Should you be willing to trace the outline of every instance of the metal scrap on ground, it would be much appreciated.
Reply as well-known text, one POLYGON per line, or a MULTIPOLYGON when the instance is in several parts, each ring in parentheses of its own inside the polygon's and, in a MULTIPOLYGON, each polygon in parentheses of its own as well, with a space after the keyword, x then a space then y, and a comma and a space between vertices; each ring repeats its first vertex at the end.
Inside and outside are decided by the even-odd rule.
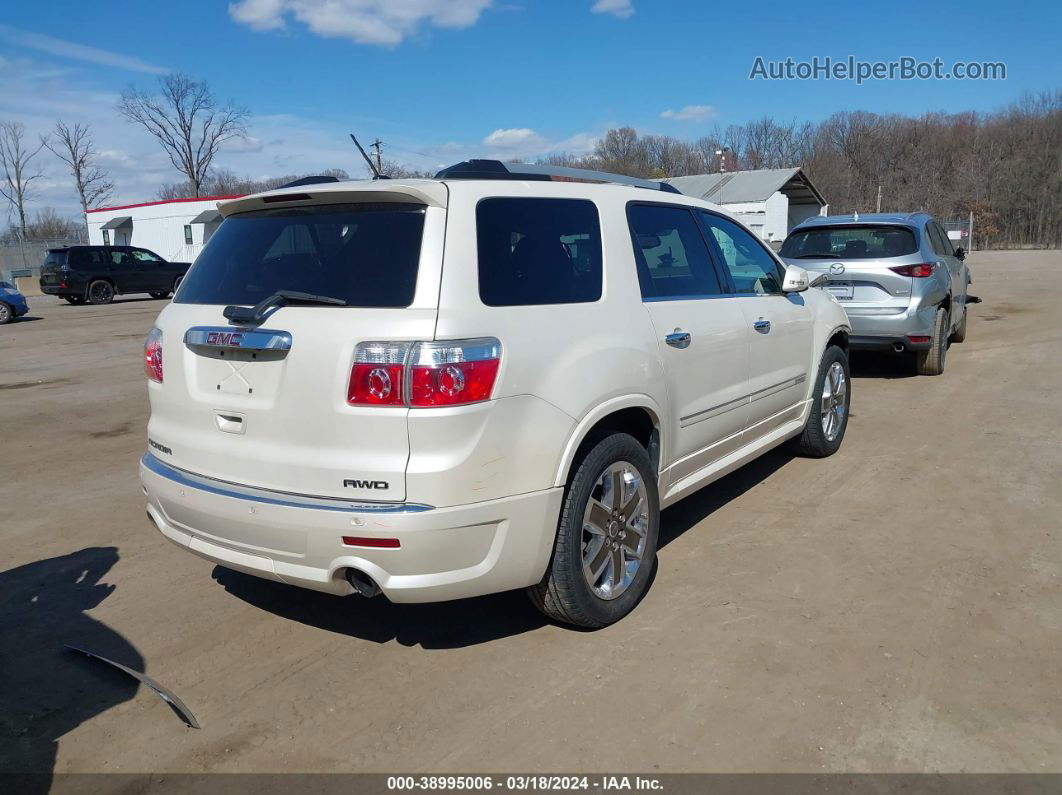
POLYGON ((199 729, 200 727, 195 717, 184 703, 173 693, 144 674, 114 661, 94 653, 68 644, 64 644, 66 649, 106 663, 122 671, 136 679, 152 690, 169 705, 180 718, 191 728, 199 729))

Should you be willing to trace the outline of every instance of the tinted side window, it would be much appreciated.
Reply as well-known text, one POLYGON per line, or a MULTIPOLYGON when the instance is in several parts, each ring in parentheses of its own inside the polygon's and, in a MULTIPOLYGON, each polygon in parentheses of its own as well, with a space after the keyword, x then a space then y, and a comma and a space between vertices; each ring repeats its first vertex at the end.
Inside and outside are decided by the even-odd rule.
POLYGON ((937 222, 933 222, 933 224, 936 228, 943 245, 943 253, 948 256, 954 256, 955 244, 949 237, 946 230, 937 222))
POLYGON ((476 209, 479 283, 480 297, 484 304, 495 306, 558 304, 596 301, 601 297, 602 285, 601 239, 597 207, 587 200, 500 197, 481 200, 476 209))
POLYGON ((782 292, 783 274, 778 264, 762 245, 749 233, 728 219, 709 213, 701 213, 702 218, 710 230, 715 243, 738 293, 747 294, 765 294, 782 292))
POLYGON ((135 260, 143 262, 152 262, 154 263, 161 262, 161 258, 149 251, 144 249, 131 249, 131 255, 135 260))
POLYGON ((651 205, 632 205, 627 209, 642 296, 646 299, 670 297, 692 298, 717 295, 723 292, 716 272, 710 260, 704 240, 693 214, 686 208, 651 205))
POLYGON ((925 227, 925 231, 931 244, 932 250, 939 255, 943 255, 952 253, 948 249, 946 243, 941 238, 941 234, 935 223, 929 221, 925 227))

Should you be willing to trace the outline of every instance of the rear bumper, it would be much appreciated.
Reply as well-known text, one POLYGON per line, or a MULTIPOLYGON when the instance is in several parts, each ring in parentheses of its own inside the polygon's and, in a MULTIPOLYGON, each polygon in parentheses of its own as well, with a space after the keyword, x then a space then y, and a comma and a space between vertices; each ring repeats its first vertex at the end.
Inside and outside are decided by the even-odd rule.
POLYGON ((937 306, 915 303, 900 312, 892 314, 884 314, 872 307, 845 307, 852 331, 848 342, 852 349, 892 349, 897 343, 909 350, 929 349, 930 343, 912 343, 908 337, 932 337, 937 306))
POLYGON ((85 288, 72 286, 62 287, 58 285, 46 284, 40 283, 40 289, 43 294, 63 297, 68 296, 83 296, 85 293, 85 288))
POLYGON ((905 350, 923 350, 931 348, 931 342, 912 342, 907 336, 861 336, 851 335, 849 339, 849 349, 854 350, 895 350, 898 344, 905 350))
POLYGON ((524 587, 541 581, 551 553, 564 489, 557 488, 496 500, 445 508, 406 504, 367 504, 302 497, 242 487, 193 475, 169 466, 149 453, 141 460, 140 475, 152 521, 166 537, 202 557, 226 567, 268 579, 334 594, 348 594, 354 591, 344 577, 349 567, 369 575, 392 602, 445 601, 524 587), (372 548, 344 545, 342 536, 397 539, 400 548, 372 548))

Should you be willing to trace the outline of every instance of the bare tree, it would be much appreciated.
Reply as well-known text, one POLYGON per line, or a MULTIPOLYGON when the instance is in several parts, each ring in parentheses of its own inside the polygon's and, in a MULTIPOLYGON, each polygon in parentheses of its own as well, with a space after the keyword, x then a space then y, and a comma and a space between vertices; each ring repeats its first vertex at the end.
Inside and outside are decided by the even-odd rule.
POLYGON ((195 197, 199 196, 216 152, 226 140, 246 134, 248 110, 229 101, 221 107, 205 81, 196 81, 181 73, 172 73, 159 78, 159 95, 153 95, 132 86, 123 93, 117 106, 118 112, 153 135, 166 152, 173 166, 186 177, 195 197))
POLYGON ((106 202, 114 193, 114 184, 96 161, 97 155, 88 125, 76 123, 71 128, 60 119, 56 121, 54 132, 56 140, 54 144, 46 139, 41 139, 45 146, 68 167, 75 183, 83 213, 106 202))
POLYGON ((43 139, 35 149, 25 143, 25 127, 21 122, 2 121, 0 125, 0 169, 4 172, 0 176, 0 194, 17 213, 19 230, 24 239, 26 235, 26 203, 31 199, 31 184, 43 175, 40 166, 32 162, 46 143, 43 139))
POLYGON ((33 220, 27 222, 27 235, 29 239, 40 240, 57 240, 80 239, 85 223, 68 218, 60 216, 53 207, 46 207, 35 212, 33 220))

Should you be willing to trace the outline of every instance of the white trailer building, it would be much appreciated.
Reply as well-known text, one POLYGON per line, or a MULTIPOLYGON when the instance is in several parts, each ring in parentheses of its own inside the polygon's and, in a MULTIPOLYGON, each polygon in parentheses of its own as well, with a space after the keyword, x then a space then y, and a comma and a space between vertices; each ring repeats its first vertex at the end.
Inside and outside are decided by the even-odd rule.
POLYGON ((739 171, 674 177, 665 180, 682 193, 721 205, 736 216, 767 242, 780 244, 792 228, 810 216, 827 214, 828 204, 800 168, 739 171))
POLYGON ((89 210, 86 215, 90 245, 129 245, 142 247, 150 250, 167 260, 192 262, 222 221, 217 209, 218 201, 240 197, 236 196, 215 196, 190 199, 175 199, 89 210))

